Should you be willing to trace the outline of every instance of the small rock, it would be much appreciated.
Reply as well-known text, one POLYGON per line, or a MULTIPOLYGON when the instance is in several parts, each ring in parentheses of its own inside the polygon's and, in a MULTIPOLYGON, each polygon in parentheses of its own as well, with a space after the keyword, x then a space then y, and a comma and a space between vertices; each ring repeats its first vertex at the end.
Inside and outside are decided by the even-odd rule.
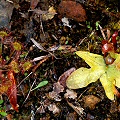
POLYGON ((76 1, 66 0, 68 1, 63 1, 59 4, 58 9, 58 13, 59 11, 60 16, 70 18, 78 22, 83 22, 87 19, 86 15, 86 11, 85 10, 80 3, 74 2, 76 1))
POLYGON ((0 0, 0 28, 6 27, 9 28, 10 27, 9 24, 13 10, 14 6, 8 2, 4 0, 0 0))

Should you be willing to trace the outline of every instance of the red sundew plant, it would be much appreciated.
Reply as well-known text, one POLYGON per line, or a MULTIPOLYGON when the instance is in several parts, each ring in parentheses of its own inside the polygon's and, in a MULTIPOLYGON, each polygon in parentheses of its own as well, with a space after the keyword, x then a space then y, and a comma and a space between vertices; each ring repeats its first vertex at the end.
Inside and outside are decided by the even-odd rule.
POLYGON ((31 68, 32 64, 30 61, 26 61, 22 62, 20 60, 20 56, 22 51, 22 47, 21 43, 17 42, 12 39, 14 39, 13 36, 8 35, 7 33, 2 31, 3 32, 0 32, 1 43, 1 47, 0 50, 1 48, 0 59, 0 94, 6 93, 12 106, 14 110, 18 112, 17 99, 17 95, 16 78, 15 79, 14 74, 16 74, 20 72, 21 71, 23 71, 23 73, 31 68), (2 53, 2 47, 4 44, 10 46, 10 55, 8 57, 9 59, 8 60, 3 58, 2 53))

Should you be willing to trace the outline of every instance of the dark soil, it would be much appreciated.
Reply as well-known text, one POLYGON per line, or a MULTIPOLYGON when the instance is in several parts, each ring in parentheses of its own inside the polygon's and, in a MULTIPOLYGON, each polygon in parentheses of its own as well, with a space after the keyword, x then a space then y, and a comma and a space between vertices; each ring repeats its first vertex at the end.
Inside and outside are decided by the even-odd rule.
MULTIPOLYGON (((10 22, 10 29, 6 30, 6 28, 1 28, 2 32, 4 30, 11 33, 14 38, 14 41, 20 42, 23 46, 20 54, 27 53, 25 60, 29 60, 30 61, 37 57, 44 56, 49 54, 49 52, 41 50, 36 47, 33 47, 33 43, 29 38, 34 38, 41 45, 46 49, 50 48, 52 46, 56 47, 61 46, 67 47, 62 50, 57 50, 50 52, 54 55, 48 58, 40 64, 31 75, 22 82, 22 84, 17 87, 17 96, 19 108, 19 112, 14 112, 16 111, 10 109, 10 104, 8 98, 5 93, 2 97, 4 100, 4 104, 6 107, 6 112, 10 115, 11 113, 11 120, 119 120, 120 116, 120 99, 116 97, 114 101, 109 100, 106 96, 103 88, 99 80, 95 83, 90 84, 85 88, 74 90, 77 94, 77 98, 73 99, 67 99, 63 96, 66 92, 67 87, 65 87, 63 92, 59 93, 60 100, 57 101, 56 99, 50 97, 49 93, 53 91, 54 82, 55 84, 61 75, 70 68, 75 67, 76 69, 82 67, 89 67, 84 61, 74 54, 75 51, 80 50, 87 51, 98 54, 102 55, 101 44, 103 37, 99 28, 96 24, 98 21, 104 30, 110 29, 111 35, 117 30, 120 30, 120 5, 119 0, 76 0, 76 4, 81 4, 83 10, 86 14, 84 16, 84 20, 79 21, 75 17, 77 16, 72 17, 66 13, 62 13, 58 10, 61 0, 41 0, 34 9, 41 9, 42 11, 46 11, 53 6, 57 14, 54 15, 52 19, 45 20, 40 18, 43 16, 38 14, 33 11, 29 11, 31 6, 29 0, 21 0, 16 3, 19 7, 14 7, 10 22), (85 97, 92 97, 88 95, 92 95, 97 98, 96 104, 91 107, 86 103, 85 97), (29 93, 31 87, 34 82, 33 89, 43 80, 47 80, 48 84, 29 93), (60 20, 64 17, 68 17, 69 26, 64 26, 62 20, 60 20), (55 105, 59 110, 54 112, 55 108, 50 111, 50 105, 55 105), (69 103, 70 101, 79 112, 79 114, 69 103), (80 112, 80 108, 85 109, 80 112), (24 13, 24 17, 22 16, 24 13)), ((15 78, 18 85, 34 68, 40 61, 36 61, 30 69, 24 73, 20 72, 15 74, 15 78)), ((11 47, 9 45, 5 45, 1 55, 6 59, 6 56, 9 56, 11 47)), ((118 52, 120 51, 119 48, 120 38, 118 35, 118 52)), ((20 59, 19 63, 24 59, 20 59)), ((8 118, 5 118, 1 117, 4 120, 8 118)), ((14 58, 14 55, 10 57, 14 58)), ((92 104, 91 102, 88 104, 92 104)))

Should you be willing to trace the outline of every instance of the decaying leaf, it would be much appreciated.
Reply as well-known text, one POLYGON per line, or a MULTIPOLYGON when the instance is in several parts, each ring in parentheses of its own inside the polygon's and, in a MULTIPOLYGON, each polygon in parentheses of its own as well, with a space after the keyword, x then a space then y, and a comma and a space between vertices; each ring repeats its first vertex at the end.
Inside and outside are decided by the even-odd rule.
POLYGON ((51 7, 50 7, 47 14, 43 14, 42 17, 43 20, 51 20, 54 16, 56 13, 56 11, 53 6, 51 7))
POLYGON ((56 114, 60 112, 60 109, 54 104, 50 104, 48 107, 49 110, 53 112, 53 114, 56 114))
POLYGON ((48 96, 49 94, 49 98, 51 98, 55 100, 56 101, 61 101, 62 100, 60 95, 57 93, 53 91, 51 92, 49 92, 48 96))
POLYGON ((64 95, 65 98, 70 98, 75 99, 77 97, 77 93, 75 91, 67 89, 65 94, 64 95))
POLYGON ((76 54, 80 57, 84 59, 85 61, 91 68, 86 68, 82 67, 73 72, 68 78, 66 82, 67 87, 72 89, 76 89, 85 87, 89 84, 93 82, 96 82, 99 78, 102 85, 104 88, 106 95, 110 100, 114 100, 114 94, 116 94, 117 89, 115 87, 116 85, 119 89, 120 87, 120 71, 119 67, 120 61, 120 54, 114 53, 113 55, 111 52, 111 56, 116 60, 112 63, 114 64, 106 65, 103 56, 87 52, 83 51, 77 51, 76 54))
POLYGON ((40 0, 31 0, 30 3, 30 7, 32 10, 35 9, 35 8, 37 5, 39 1, 40 0))
POLYGON ((83 8, 81 4, 77 3, 77 1, 69 0, 62 0, 59 5, 58 7, 58 11, 60 15, 60 17, 63 16, 61 17, 66 17, 74 20, 78 22, 82 22, 86 21, 87 16, 86 18, 86 12, 84 8, 83 8))
POLYGON ((72 68, 71 68, 66 71, 59 77, 58 81, 62 86, 66 87, 66 80, 70 75, 70 74, 76 70, 73 66, 72 68))
POLYGON ((84 113, 84 110, 77 101, 76 103, 75 101, 74 105, 68 101, 67 102, 70 107, 72 107, 81 117, 84 113))
POLYGON ((97 97, 93 95, 88 95, 83 98, 84 102, 84 107, 88 107, 92 110, 95 108, 96 104, 100 102, 100 98, 97 97))
POLYGON ((35 44, 34 45, 40 49, 41 50, 46 51, 43 47, 42 45, 37 42, 32 38, 31 37, 31 41, 35 44))
POLYGON ((64 91, 64 87, 58 82, 57 82, 53 84, 53 91, 59 94, 60 93, 64 91))
MULTIPOLYGON (((68 113, 66 117, 66 120, 77 120, 77 114, 74 112, 70 112, 72 113, 68 113)), ((80 120, 81 120, 81 119, 80 118, 80 120)))
POLYGON ((40 15, 41 15, 43 21, 44 19, 44 21, 51 20, 54 16, 56 13, 57 15, 56 11, 53 6, 49 8, 48 11, 44 11, 40 9, 36 9, 30 10, 28 11, 33 11, 35 14, 40 15))

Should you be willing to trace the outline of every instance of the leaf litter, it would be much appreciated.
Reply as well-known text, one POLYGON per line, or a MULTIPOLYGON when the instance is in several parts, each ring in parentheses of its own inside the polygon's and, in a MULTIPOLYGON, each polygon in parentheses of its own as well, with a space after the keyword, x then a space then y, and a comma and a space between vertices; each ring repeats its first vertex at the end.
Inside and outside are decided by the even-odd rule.
MULTIPOLYGON (((69 0, 65 1, 56 1, 40 0, 42 1, 35 0, 27 1, 29 0, 19 1, 5 1, 1 0, 1 4, 8 3, 12 10, 7 9, 0 12, 6 13, 3 15, 9 14, 7 19, 7 21, 4 25, 2 24, 1 30, 5 32, 1 34, 7 33, 4 40, 1 38, 2 43, 1 46, 0 68, 2 72, 2 77, 3 81, 7 75, 7 71, 11 70, 10 64, 13 63, 12 68, 15 72, 14 76, 16 81, 18 102, 19 106, 19 112, 16 114, 14 110, 8 109, 6 110, 11 114, 10 119, 77 119, 107 119, 112 118, 116 119, 119 118, 119 98, 115 98, 116 101, 114 105, 105 95, 104 90, 99 82, 90 84, 87 88, 82 88, 78 90, 71 90, 66 87, 66 80, 72 72, 76 69, 80 67, 89 67, 84 61, 79 58, 74 54, 77 50, 88 51, 96 54, 96 53, 101 55, 101 41, 103 38, 98 27, 96 26, 96 22, 99 22, 101 26, 105 29, 109 27, 112 33, 114 33, 115 29, 119 29, 118 10, 117 2, 110 1, 106 5, 106 0, 102 1, 93 1, 73 1, 69 0), (43 80, 47 80, 48 84, 32 91, 30 91, 40 84, 43 80), (64 16, 67 20, 67 27, 62 21, 64 16), (71 10, 71 8, 74 8, 70 14, 64 10, 71 10), (22 47, 20 49, 15 47, 19 43, 22 47), (90 106, 91 102, 96 103, 92 107, 90 106), (82 10, 84 14, 85 13, 82 17, 81 9, 82 10), (80 10, 76 9, 81 6, 80 10), (70 5, 72 2, 73 6, 70 5), (10 30, 6 29, 6 25, 8 29, 10 30), (11 32, 13 34, 8 34, 11 32), (111 8, 115 8, 114 10, 111 8), (9 11, 9 13, 5 11, 9 11)), ((2 96, 4 101, 4 105, 8 108, 9 105, 7 97, 4 92, 2 96)), ((119 36, 117 37, 118 41, 117 45, 119 46, 119 36)), ((7 91, 7 88, 4 89, 3 91, 7 91)), ((6 84, 11 84, 7 83, 3 83, 6 84)))

